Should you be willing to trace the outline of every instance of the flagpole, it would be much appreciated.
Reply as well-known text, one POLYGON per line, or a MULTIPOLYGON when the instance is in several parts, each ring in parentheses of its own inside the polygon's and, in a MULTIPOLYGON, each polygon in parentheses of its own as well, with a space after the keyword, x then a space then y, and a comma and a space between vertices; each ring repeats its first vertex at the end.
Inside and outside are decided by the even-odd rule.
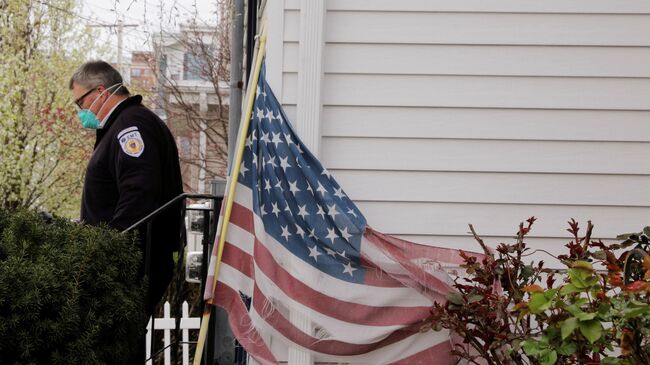
MULTIPOLYGON (((255 67, 252 79, 249 80, 248 87, 249 91, 247 101, 246 112, 241 121, 241 125, 237 142, 237 148, 236 157, 232 166, 228 188, 226 205, 221 226, 221 230, 218 234, 219 238, 214 277, 211 290, 214 292, 217 283, 220 265, 228 229, 228 224, 230 219, 240 167, 243 157, 246 135, 249 128, 255 97, 255 89, 257 85, 265 52, 265 47, 267 35, 266 21, 264 21, 262 27, 261 33, 256 46, 257 50, 255 67)), ((210 298, 205 308, 202 318, 200 330, 195 353, 193 365, 199 365, 201 361, 202 356, 212 309, 213 298, 210 298)))

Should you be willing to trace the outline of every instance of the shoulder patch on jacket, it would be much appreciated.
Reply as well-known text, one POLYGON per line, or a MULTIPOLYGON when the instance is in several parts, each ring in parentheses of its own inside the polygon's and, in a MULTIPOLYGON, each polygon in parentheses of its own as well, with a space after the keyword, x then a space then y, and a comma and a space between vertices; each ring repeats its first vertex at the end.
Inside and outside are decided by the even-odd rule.
POLYGON ((143 140, 139 132, 137 127, 129 127, 119 132, 117 136, 119 142, 123 151, 128 155, 134 157, 139 157, 143 153, 145 145, 143 140))

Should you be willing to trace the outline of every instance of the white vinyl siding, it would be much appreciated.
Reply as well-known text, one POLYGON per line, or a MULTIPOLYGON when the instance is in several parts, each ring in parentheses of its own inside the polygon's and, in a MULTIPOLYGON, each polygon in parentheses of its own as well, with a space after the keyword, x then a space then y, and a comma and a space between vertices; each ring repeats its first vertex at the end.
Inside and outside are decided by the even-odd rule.
MULTIPOLYGON (((569 238, 565 222, 574 217, 585 227, 588 219, 594 221, 596 237, 606 239, 650 225, 650 45, 650 2, 643 0, 499 0, 491 2, 470 0, 328 0, 325 26, 321 160, 366 216, 370 225, 384 232, 423 243, 474 250, 479 248, 468 234, 468 222, 493 246, 512 237, 519 222, 533 215, 538 217, 529 244, 559 254, 569 238)), ((295 117, 300 33, 299 0, 285 0, 283 18, 282 61, 275 72, 279 73, 282 101, 290 118, 295 117)), ((533 258, 548 260, 540 253, 533 258)))

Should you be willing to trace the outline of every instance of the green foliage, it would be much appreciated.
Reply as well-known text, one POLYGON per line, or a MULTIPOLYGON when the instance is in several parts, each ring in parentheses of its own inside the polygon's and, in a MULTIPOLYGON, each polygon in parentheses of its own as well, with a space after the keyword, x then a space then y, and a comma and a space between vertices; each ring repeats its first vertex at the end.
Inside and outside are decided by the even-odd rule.
POLYGON ((542 261, 537 264, 524 262, 524 258, 530 254, 525 239, 535 221, 534 217, 520 225, 516 244, 500 244, 495 252, 489 249, 469 226, 486 254, 482 259, 463 253, 467 276, 455 279, 456 292, 449 294, 445 305, 436 304, 432 311, 432 328, 448 328, 460 335, 469 347, 459 347, 453 352, 459 357, 471 361, 482 359, 488 364, 613 364, 630 365, 650 363, 650 256, 646 253, 650 247, 647 235, 650 230, 618 237, 625 242, 609 245, 591 239, 593 225, 589 222, 585 235, 580 237, 578 223, 571 219, 568 230, 574 237, 567 245, 568 254, 555 257, 566 266, 566 270, 548 270, 542 261), (615 255, 635 243, 637 247, 619 256, 615 255), (556 274, 561 274, 562 284, 556 285, 556 274), (482 296, 480 300, 471 300, 478 295, 482 296), (622 275, 625 270, 625 283, 622 275))
POLYGON ((97 51, 93 30, 82 25, 77 18, 71 15, 78 11, 74 0, 50 0, 46 2, 18 0, 0 0, 0 146, 0 208, 36 208, 77 218, 84 168, 92 150, 93 136, 82 129, 76 117, 76 113, 68 87, 69 78, 75 69, 97 51))
POLYGON ((75 224, 61 218, 55 218, 48 225, 36 213, 24 211, 10 212, 0 209, 0 364, 79 364, 124 363, 144 331, 146 320, 143 298, 144 288, 137 272, 141 256, 134 240, 113 230, 75 224))

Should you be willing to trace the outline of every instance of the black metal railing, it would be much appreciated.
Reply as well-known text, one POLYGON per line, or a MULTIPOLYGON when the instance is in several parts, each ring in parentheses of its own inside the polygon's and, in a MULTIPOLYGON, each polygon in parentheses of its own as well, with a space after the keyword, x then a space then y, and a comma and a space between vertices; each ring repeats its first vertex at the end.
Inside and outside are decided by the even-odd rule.
MULTIPOLYGON (((202 249, 203 249, 201 270, 200 307, 200 312, 203 313, 204 302, 201 297, 204 292, 208 266, 208 261, 216 234, 217 220, 223 197, 209 194, 199 194, 183 193, 163 205, 122 232, 126 233, 139 228, 146 224, 145 256, 145 275, 150 278, 151 270, 150 260, 152 247, 151 243, 154 218, 181 202, 181 213, 180 218, 182 227, 179 239, 178 256, 176 268, 176 292, 172 301, 174 310, 178 312, 181 306, 183 278, 182 271, 185 260, 185 248, 187 244, 187 228, 185 224, 186 211, 202 211, 203 216, 202 233, 202 249), (211 208, 186 207, 186 199, 212 200, 211 208)), ((172 362, 177 363, 179 356, 179 346, 181 342, 180 322, 181 318, 180 313, 174 313, 175 325, 174 333, 175 341, 171 344, 172 350, 172 362)), ((151 359, 163 351, 154 351, 155 343, 155 314, 151 321, 151 359)), ((213 357, 214 348, 208 343, 203 363, 208 363, 207 361, 213 357)), ((155 306, 153 313, 155 313, 160 303, 155 306)))

